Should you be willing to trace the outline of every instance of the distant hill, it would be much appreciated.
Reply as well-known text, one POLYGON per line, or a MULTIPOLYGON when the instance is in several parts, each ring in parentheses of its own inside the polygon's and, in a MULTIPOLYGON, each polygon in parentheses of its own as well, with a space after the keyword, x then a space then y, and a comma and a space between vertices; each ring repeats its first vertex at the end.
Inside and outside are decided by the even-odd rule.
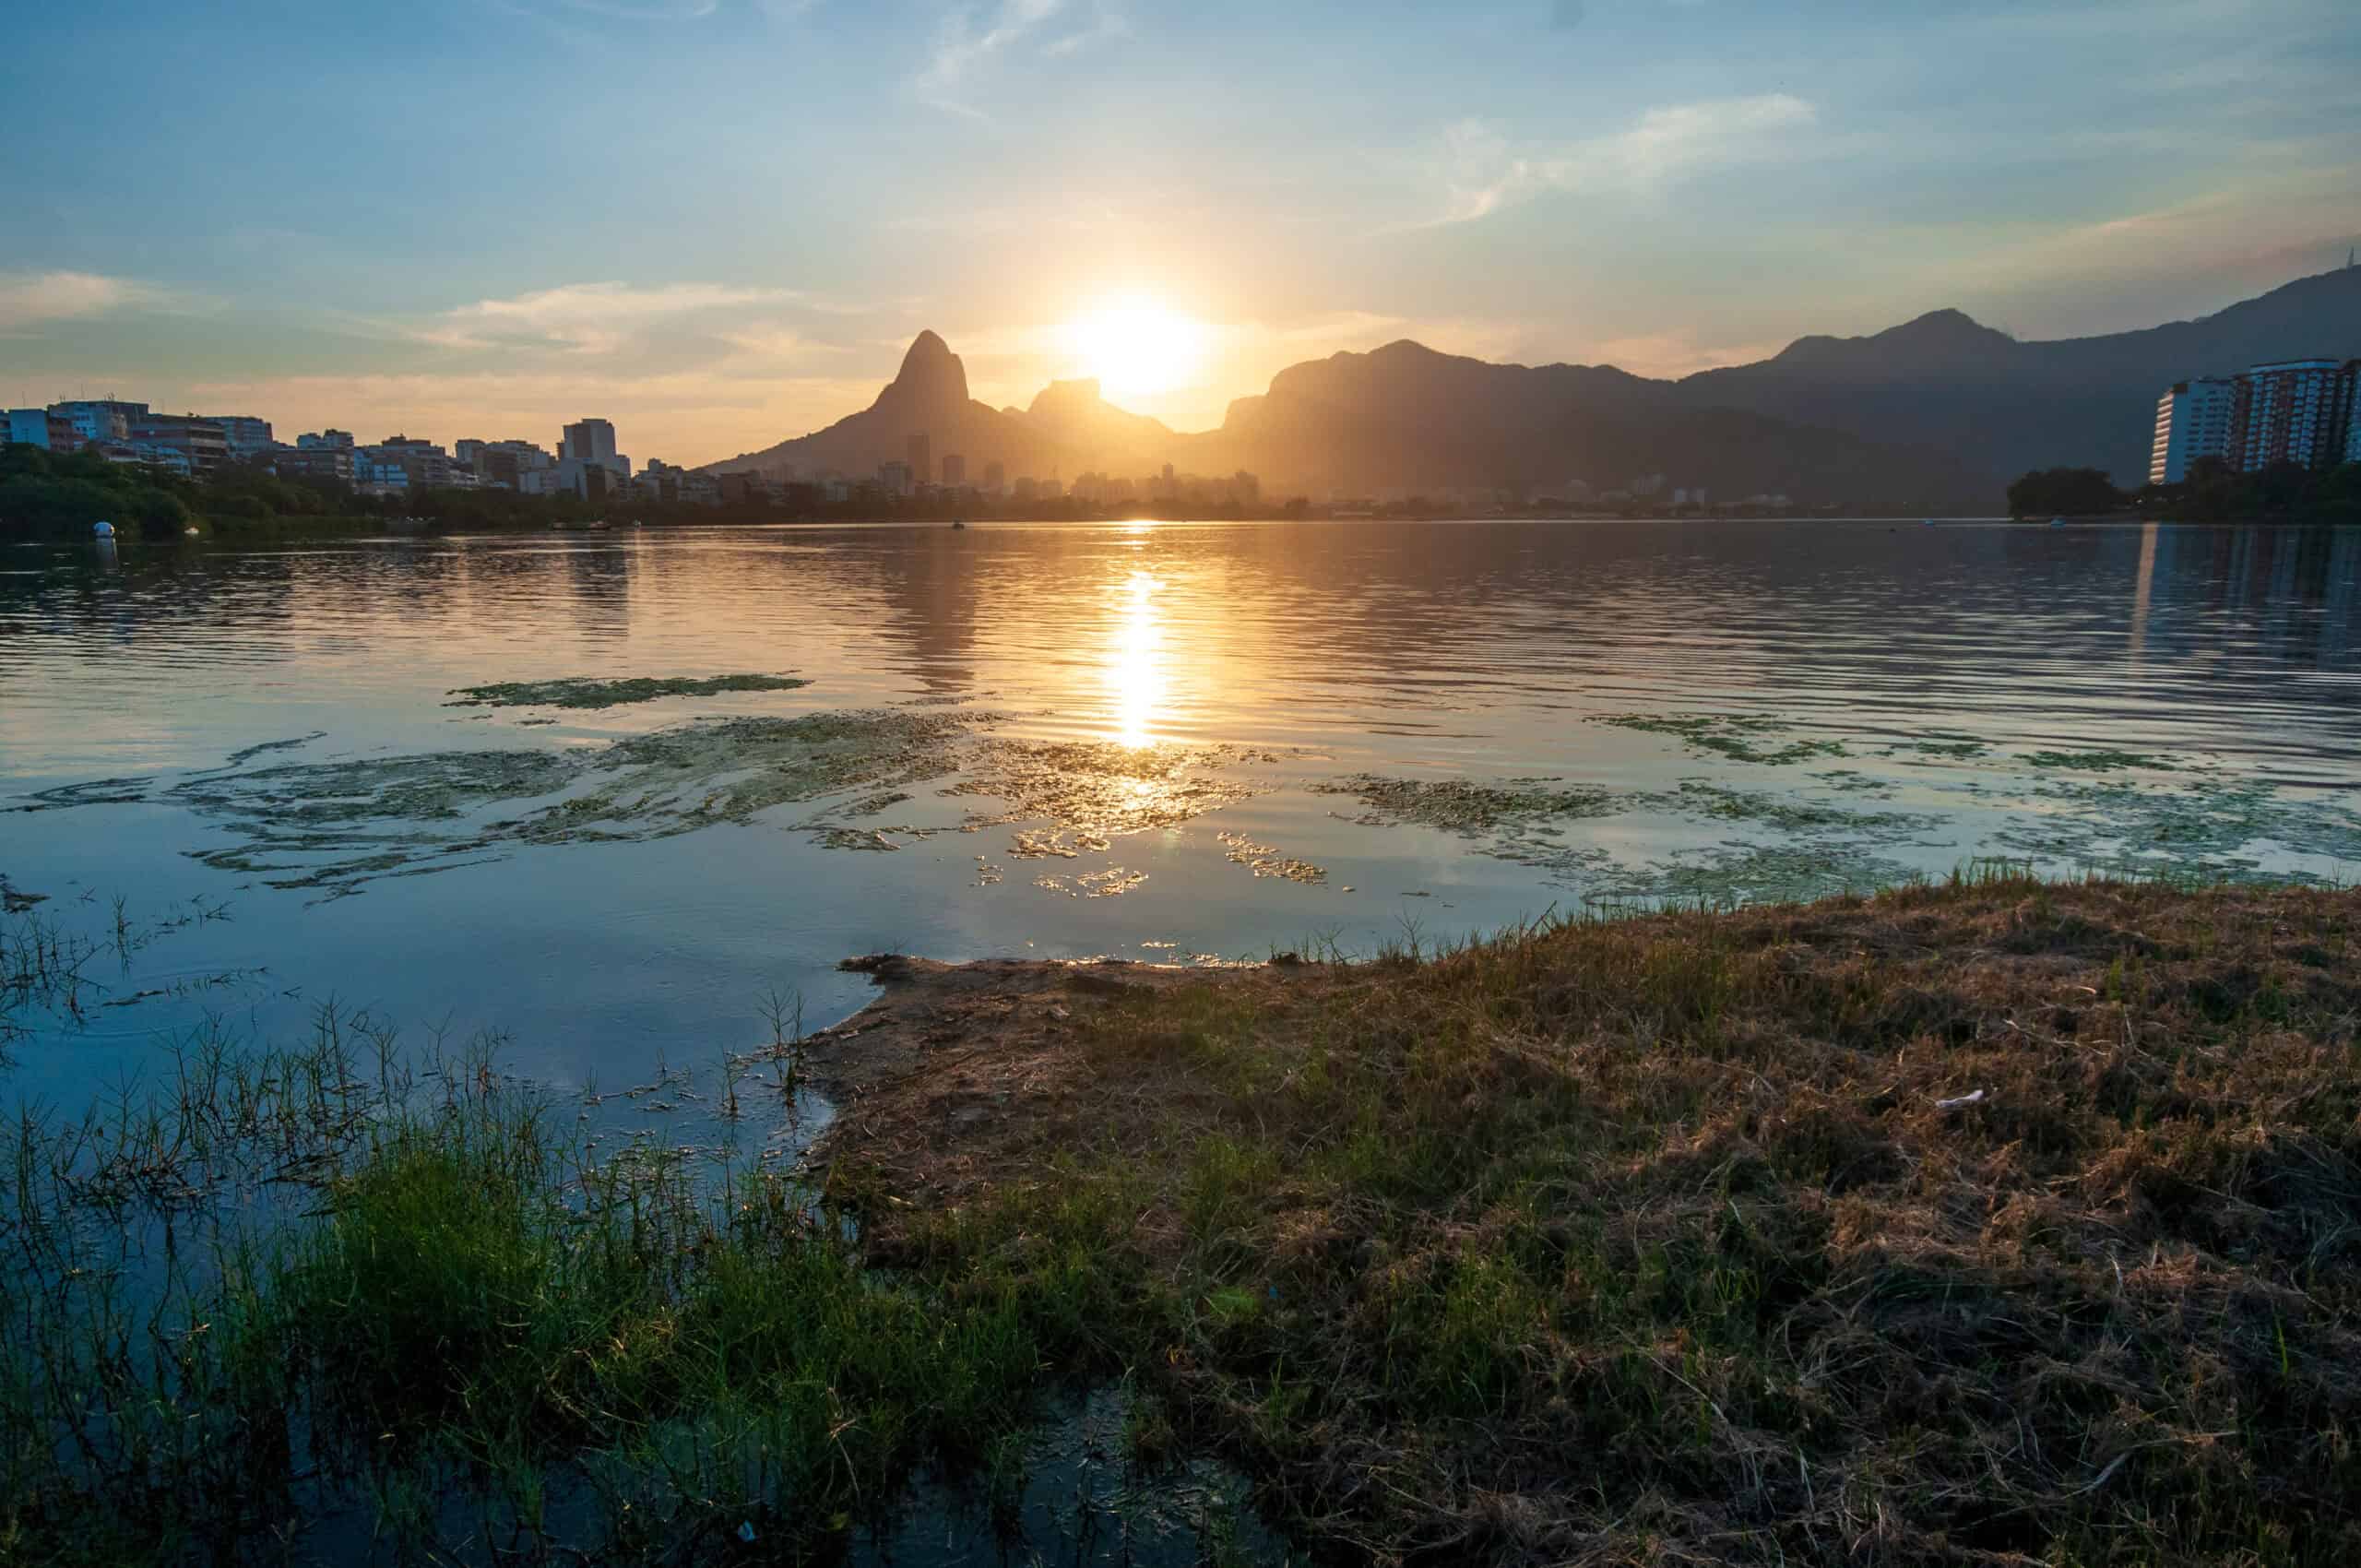
POLYGON ((2361 269, 2347 268, 2306 278, 2202 318, 2115 335, 2022 343, 1953 311, 1939 311, 1868 338, 1803 338, 1767 362, 1700 373, 1677 383, 1682 406, 1745 409, 1846 431, 1878 442, 1947 445, 1998 484, 2035 468, 2089 465, 2107 469, 2120 484, 2145 481, 2155 400, 2176 380, 2242 370, 2253 363, 2300 356, 2361 357, 2361 269))
POLYGON ((1866 338, 1804 337, 1772 359, 1664 382, 1602 366, 1493 364, 1403 341, 1286 368, 1263 394, 1234 400, 1218 430, 1185 434, 1106 403, 1094 381, 1053 382, 1026 408, 992 409, 969 398, 962 362, 934 332, 922 332, 873 406, 825 430, 707 467, 718 471, 779 465, 864 475, 905 454, 911 432, 927 431, 934 455, 964 454, 971 478, 998 459, 1010 475, 1146 474, 1169 460, 1181 470, 1213 475, 1243 469, 1264 476, 1266 493, 1496 486, 1545 491, 1576 478, 1606 490, 1649 472, 1726 497, 1773 490, 1810 501, 1906 511, 1999 511, 2007 481, 2032 468, 2096 465, 2128 484, 2144 478, 2154 398, 2174 381, 2298 355, 2361 356, 2361 268, 2309 277, 2199 320, 2100 337, 2024 343, 1944 309, 1866 338))
POLYGON ((996 409, 970 398, 964 364, 938 334, 925 330, 910 346, 896 378, 869 408, 813 434, 707 466, 709 471, 739 471, 793 464, 803 475, 832 469, 851 476, 872 477, 882 463, 906 458, 909 435, 925 433, 935 462, 953 453, 964 456, 971 481, 979 480, 985 462, 1002 461, 1010 475, 1072 475, 1092 469, 1132 472, 1152 454, 1158 464, 1174 437, 1168 426, 1104 403, 1096 381, 1055 382, 1037 398, 1031 410, 996 409))

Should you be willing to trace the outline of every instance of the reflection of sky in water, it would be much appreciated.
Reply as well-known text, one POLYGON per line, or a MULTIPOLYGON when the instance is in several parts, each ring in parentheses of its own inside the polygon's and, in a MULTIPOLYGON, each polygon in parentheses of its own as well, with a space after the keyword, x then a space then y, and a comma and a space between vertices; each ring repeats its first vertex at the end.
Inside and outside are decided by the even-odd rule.
MULTIPOLYGON (((189 995, 103 1013, 66 1049, 29 1053, 16 1081, 53 1087, 152 1062, 159 1030, 212 1009, 275 1031, 330 991, 411 1023, 510 1029, 528 1069, 567 1082, 745 1043, 766 985, 804 992, 815 1020, 856 1005, 862 991, 832 968, 847 953, 1254 955, 1328 938, 1368 949, 1414 922, 1430 937, 1492 927, 1607 887, 1605 868, 1750 854, 1843 860, 1828 835, 1782 833, 1760 813, 1797 800, 1913 821, 1876 835, 1876 861, 1940 872, 2023 829, 2029 809, 2078 820, 2148 810, 2146 791, 2268 782, 2338 802, 2357 776, 2355 576, 2361 530, 1363 523, 1359 525, 712 530, 616 539, 403 540, 237 552, 125 546, 111 565, 86 548, 11 551, 0 562, 0 797, 110 777, 153 777, 150 796, 254 743, 325 732, 248 768, 495 747, 592 746, 706 714, 795 714, 869 707, 998 715, 992 736, 1096 745, 1070 796, 1086 819, 1151 825, 1066 860, 1013 862, 1011 826, 901 838, 897 853, 848 853, 790 830, 801 806, 651 842, 504 849, 493 864, 372 883, 361 896, 320 904, 187 858, 227 842, 226 827, 164 801, 0 816, 0 871, 62 921, 96 921, 117 892, 139 912, 194 897, 228 899, 234 918, 177 933, 124 987, 188 980, 189 995), (1512 842, 1396 819, 1309 784, 1354 774, 1473 784, 1546 776, 1657 803, 1593 819, 1524 824, 1512 842), (808 689, 550 715, 441 707, 448 689, 493 680, 792 671, 808 689), (1767 714, 1777 735, 1833 741, 1846 754, 1772 768, 1594 719, 1633 712, 1767 714), (2158 756, 2176 773, 2000 775, 1993 759, 2100 747, 2158 756), (1263 877, 1225 855, 1219 831, 1327 869, 1324 884, 1263 877), (1192 782, 1217 773, 1260 791, 1191 816, 1192 782), (1984 742, 1980 762, 1916 753, 1927 738, 1984 742), (208 975, 257 965, 269 981, 204 992, 208 975), (1748 793, 1734 815, 1698 782, 1748 793)), ((918 787, 865 824, 953 826, 993 802, 918 787)), ((2296 790, 2240 807, 2268 826, 2296 790)))

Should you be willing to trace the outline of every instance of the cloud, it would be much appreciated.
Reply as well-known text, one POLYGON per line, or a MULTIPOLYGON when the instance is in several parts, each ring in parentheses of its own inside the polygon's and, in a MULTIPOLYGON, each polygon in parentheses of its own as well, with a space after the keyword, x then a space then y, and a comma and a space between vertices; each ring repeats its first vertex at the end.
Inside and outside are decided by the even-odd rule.
POLYGON ((485 349, 503 346, 543 346, 592 354, 615 352, 634 332, 707 313, 735 312, 798 303, 805 297, 794 290, 686 282, 640 289, 621 281, 566 284, 505 298, 488 298, 451 310, 427 326, 405 329, 405 337, 453 349, 485 349))
POLYGON ((128 279, 84 272, 61 270, 40 273, 0 273, 0 330, 11 330, 53 321, 93 318, 129 310, 160 308, 172 299, 168 291, 128 279))
POLYGON ((1121 35, 1126 29, 1121 13, 1107 0, 1078 6, 1071 0, 999 0, 987 19, 981 19, 982 6, 964 4, 946 14, 925 67, 913 80, 912 89, 920 100, 936 108, 979 119, 989 117, 968 101, 968 92, 979 77, 999 60, 1062 20, 1068 23, 1038 50, 1045 58, 1069 55, 1097 41, 1121 35))
POLYGON ((1773 160, 1789 151, 1789 144, 1777 134, 1811 125, 1818 117, 1813 104, 1789 94, 1775 93, 1653 107, 1621 131, 1567 144, 1542 147, 1518 146, 1497 123, 1471 118, 1444 128, 1442 160, 1447 198, 1439 224, 1473 220, 1548 191, 1652 196, 1701 171, 1773 160))

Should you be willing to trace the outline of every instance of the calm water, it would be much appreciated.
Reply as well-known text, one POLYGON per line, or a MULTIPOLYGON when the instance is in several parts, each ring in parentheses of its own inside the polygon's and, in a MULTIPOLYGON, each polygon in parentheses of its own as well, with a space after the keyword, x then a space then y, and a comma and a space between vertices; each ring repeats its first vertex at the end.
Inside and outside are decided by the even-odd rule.
POLYGON ((1774 897, 1949 870, 1978 856, 2332 879, 2361 857, 2361 673, 2355 625, 2361 530, 1838 524, 1352 524, 720 530, 549 538, 390 539, 266 550, 0 550, 0 871, 42 919, 101 932, 119 894, 136 921, 227 908, 160 937, 73 1013, 37 1013, 8 1075, 12 1091, 66 1100, 148 1065, 163 1039, 209 1013, 272 1036, 331 994, 421 1028, 508 1033, 512 1065, 558 1086, 642 1081, 655 1061, 704 1063, 758 1038, 764 991, 801 992, 813 1024, 857 1007, 863 989, 834 970, 847 954, 1118 956, 1180 961, 1458 936, 1545 911, 1671 897, 1774 897), (731 785, 775 777, 780 754, 708 756, 657 789, 606 755, 611 742, 716 718, 883 712, 852 725, 848 778, 745 814, 726 809, 731 785), (452 689, 506 680, 791 671, 806 688, 582 710, 445 707, 452 689), (564 755, 564 767, 446 792, 454 759, 488 751, 564 755), (601 834, 545 831, 551 803, 604 790, 601 834))

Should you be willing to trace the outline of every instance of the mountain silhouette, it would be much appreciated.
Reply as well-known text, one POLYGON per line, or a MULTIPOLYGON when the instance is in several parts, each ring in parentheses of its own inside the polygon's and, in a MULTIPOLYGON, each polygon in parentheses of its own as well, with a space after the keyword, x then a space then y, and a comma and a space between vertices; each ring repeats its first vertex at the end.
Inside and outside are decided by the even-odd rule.
POLYGON ((1010 476, 1072 474, 1094 468, 1129 470, 1154 452, 1157 463, 1174 434, 1160 422, 1105 404, 1096 382, 1053 382, 1027 410, 992 408, 970 397, 964 363, 937 333, 921 331, 906 352, 899 371, 869 408, 815 433, 707 466, 712 472, 794 467, 804 477, 830 470, 855 477, 872 477, 882 463, 907 458, 911 435, 925 433, 935 462, 953 453, 965 457, 970 481, 979 480, 985 462, 1001 461, 1010 476))
POLYGON ((807 475, 827 468, 860 477, 906 454, 910 434, 925 430, 935 454, 964 453, 971 478, 998 459, 1011 477, 1103 470, 1137 477, 1167 463, 1212 475, 1244 469, 1264 476, 1265 493, 1494 487, 1547 491, 1574 478, 1604 490, 1648 473, 1729 498, 1769 490, 1807 501, 1900 510, 1998 511, 2008 481, 2032 468, 2094 465, 2130 484, 2144 478, 2155 398, 2173 382, 2295 356, 2361 357, 2361 268, 2305 278, 2203 318, 2114 335, 2023 342, 1945 308, 1865 338, 1802 337, 1769 360, 1659 381, 1608 366, 1496 364, 1403 341, 1285 368, 1263 394, 1235 398, 1217 430, 1185 434, 1106 402, 1095 381, 1051 382, 1026 408, 993 409, 970 398, 962 362, 936 333, 921 332, 874 405, 822 431, 709 467, 719 471, 793 463, 807 475))
POLYGON ((1999 485, 2030 469, 2060 466, 2098 466, 2126 485, 2145 481, 2156 398, 2174 382, 2292 357, 2361 357, 2361 269, 2346 268, 2302 279, 2206 317, 2112 335, 2023 343, 1953 311, 1940 311, 1871 337, 1801 339, 1767 362, 1700 373, 1678 383, 1677 398, 1683 406, 1737 408, 1851 432, 1882 443, 1944 446, 1958 453, 1991 481, 1984 505, 1998 501, 1999 485))

